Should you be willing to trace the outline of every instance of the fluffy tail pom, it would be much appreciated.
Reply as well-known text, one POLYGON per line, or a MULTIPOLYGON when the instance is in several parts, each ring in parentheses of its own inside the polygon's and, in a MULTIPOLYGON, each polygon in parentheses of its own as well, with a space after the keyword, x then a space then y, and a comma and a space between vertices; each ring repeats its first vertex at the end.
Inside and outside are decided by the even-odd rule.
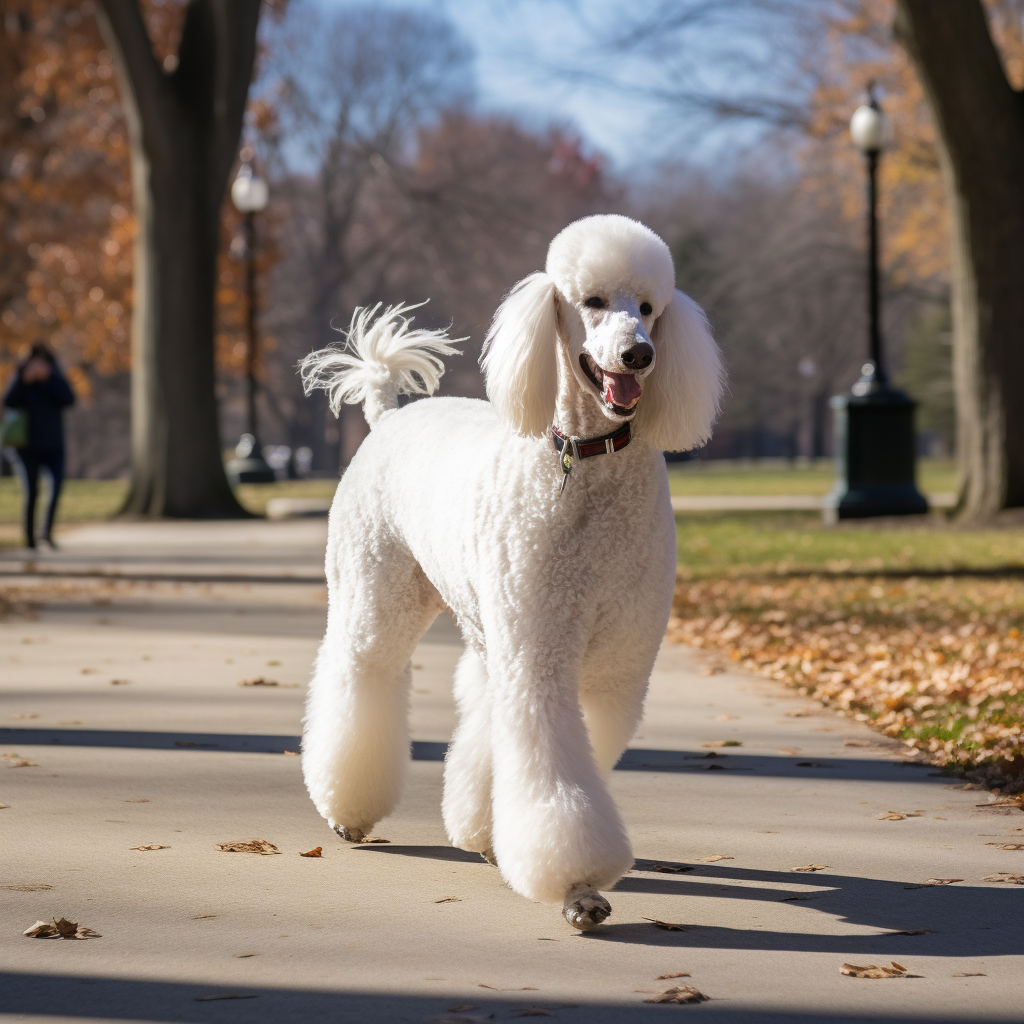
POLYGON ((371 308, 357 306, 343 342, 308 354, 298 365, 306 395, 319 388, 327 392, 330 409, 337 417, 343 404, 362 404, 364 415, 371 429, 384 412, 397 407, 399 393, 432 395, 444 372, 443 355, 460 354, 451 343, 467 339, 449 339, 444 330, 411 329, 412 319, 403 315, 425 304, 389 306, 378 316, 382 303, 371 308))

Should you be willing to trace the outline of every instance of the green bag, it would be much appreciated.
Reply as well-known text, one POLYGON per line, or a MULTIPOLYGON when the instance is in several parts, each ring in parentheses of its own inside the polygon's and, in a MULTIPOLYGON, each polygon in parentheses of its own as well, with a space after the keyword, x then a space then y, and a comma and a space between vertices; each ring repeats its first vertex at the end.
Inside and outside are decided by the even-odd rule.
POLYGON ((6 409, 0 423, 0 448, 24 448, 28 443, 28 415, 26 411, 17 409, 6 409))

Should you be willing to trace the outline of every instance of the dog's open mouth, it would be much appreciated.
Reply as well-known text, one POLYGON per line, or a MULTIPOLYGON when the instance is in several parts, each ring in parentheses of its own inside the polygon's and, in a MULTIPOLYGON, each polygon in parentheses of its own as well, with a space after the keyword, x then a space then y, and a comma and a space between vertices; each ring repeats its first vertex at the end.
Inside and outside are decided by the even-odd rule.
POLYGON ((642 386, 633 373, 615 373, 603 370, 586 352, 580 354, 580 365, 586 375, 596 387, 606 407, 623 416, 628 416, 634 413, 641 396, 642 386))

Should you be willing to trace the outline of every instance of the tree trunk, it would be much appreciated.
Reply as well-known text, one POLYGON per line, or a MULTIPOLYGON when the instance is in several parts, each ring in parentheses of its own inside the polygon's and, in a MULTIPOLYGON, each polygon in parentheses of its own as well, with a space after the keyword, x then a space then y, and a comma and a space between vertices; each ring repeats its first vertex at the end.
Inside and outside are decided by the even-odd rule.
POLYGON ((135 249, 134 308, 132 331, 132 463, 130 492, 122 513, 159 517, 224 518, 246 516, 230 489, 223 467, 215 387, 215 284, 220 210, 239 140, 246 98, 254 64, 260 0, 191 0, 186 14, 176 68, 166 74, 155 59, 136 0, 102 0, 100 23, 117 66, 131 137, 133 205, 138 227, 135 249))
POLYGON ((961 473, 960 514, 969 519, 987 518, 1005 507, 1024 506, 1024 197, 1024 97, 1010 86, 993 42, 980 0, 937 3, 933 0, 898 0, 896 30, 914 63, 935 118, 941 160, 952 213, 952 286, 954 383, 957 403, 957 446, 961 473))

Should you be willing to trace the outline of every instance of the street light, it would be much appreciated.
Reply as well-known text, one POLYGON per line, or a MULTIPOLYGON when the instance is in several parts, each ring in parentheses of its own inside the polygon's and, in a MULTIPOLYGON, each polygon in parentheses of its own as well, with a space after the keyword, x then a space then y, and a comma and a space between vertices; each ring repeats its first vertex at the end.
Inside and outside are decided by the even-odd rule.
POLYGON ((252 152, 250 147, 245 147, 242 152, 243 162, 231 187, 231 199, 237 210, 244 215, 247 288, 247 431, 236 449, 237 457, 227 465, 229 475, 235 483, 258 483, 273 482, 276 478, 273 470, 262 456, 257 423, 257 388, 258 338, 256 317, 255 214, 266 208, 269 198, 269 189, 265 180, 255 175, 251 162, 252 152))
POLYGON ((877 199, 877 171, 881 154, 888 139, 888 126, 871 83, 867 89, 867 103, 856 109, 849 124, 852 140, 865 156, 867 175, 867 233, 868 359, 850 393, 833 397, 837 475, 835 486, 825 501, 825 520, 927 513, 928 503, 915 484, 916 443, 913 420, 916 402, 890 384, 884 357, 880 318, 877 199))

